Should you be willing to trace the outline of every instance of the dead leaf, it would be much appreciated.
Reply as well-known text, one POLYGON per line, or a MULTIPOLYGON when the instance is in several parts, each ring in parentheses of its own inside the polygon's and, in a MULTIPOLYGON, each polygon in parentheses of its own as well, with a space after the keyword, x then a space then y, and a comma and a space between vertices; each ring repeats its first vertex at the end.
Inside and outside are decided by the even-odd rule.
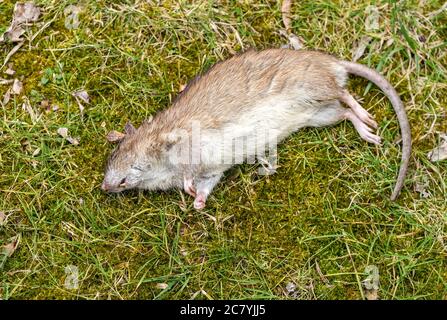
POLYGON ((164 283, 157 283, 156 286, 157 289, 163 290, 168 288, 168 284, 164 283))
POLYGON ((70 137, 68 134, 68 129, 64 127, 62 127, 58 129, 57 132, 60 136, 64 138, 71 144, 75 145, 79 145, 79 139, 70 137))
POLYGON ((431 196, 430 192, 426 190, 429 188, 429 180, 427 176, 428 175, 421 175, 418 177, 414 177, 415 182, 414 189, 415 191, 419 193, 421 198, 427 198, 431 196))
POLYGON ((19 95, 22 92, 23 88, 23 83, 17 79, 14 79, 14 80, 11 93, 15 95, 19 95))
POLYGON ((7 257, 10 257, 16 250, 19 244, 20 240, 20 236, 18 235, 13 238, 12 238, 10 243, 3 246, 2 249, 3 254, 7 257))
POLYGON ((442 141, 439 146, 430 151, 427 156, 428 156, 429 160, 433 162, 445 160, 447 159, 447 134, 441 134, 440 137, 442 141))
POLYGON ((9 52, 5 58, 2 66, 0 67, 3 68, 5 66, 13 54, 14 54, 23 46, 24 42, 23 40, 22 42, 20 42, 9 52))
POLYGON ((38 117, 37 115, 31 106, 30 102, 29 102, 28 98, 25 97, 24 103, 22 105, 22 110, 26 110, 30 116, 33 123, 37 122, 38 121, 38 117))
POLYGON ((285 48, 297 50, 304 48, 303 42, 299 37, 292 33, 288 33, 283 30, 281 30, 280 29, 279 34, 287 38, 289 42, 288 44, 285 44, 281 46, 281 48, 285 48))
POLYGON ((4 212, 0 211, 0 226, 2 226, 6 220, 7 218, 6 214, 4 212))
POLYGON ((30 149, 30 143, 28 139, 24 138, 20 140, 20 143, 23 151, 26 152, 30 149))
POLYGON ((302 42, 295 34, 291 33, 290 33, 288 37, 289 39, 290 46, 295 50, 299 50, 299 49, 303 48, 303 46, 302 42))
POLYGON ((379 20, 380 14, 379 10, 376 6, 372 5, 368 5, 365 10, 366 17, 364 25, 365 25, 365 29, 367 32, 374 31, 379 29, 379 20))
POLYGON ((40 102, 40 108, 46 112, 47 113, 51 112, 52 111, 57 111, 59 107, 56 105, 52 105, 48 99, 45 99, 40 102))
POLYGON ((181 84, 179 87, 179 92, 180 92, 184 91, 187 86, 186 84, 181 84))
POLYGON ((8 28, 0 37, 0 42, 4 42, 8 39, 14 43, 18 43, 7 55, 1 68, 3 68, 9 60, 13 54, 17 52, 23 44, 25 40, 21 37, 25 32, 24 25, 29 25, 33 22, 37 21, 40 15, 40 8, 31 2, 21 3, 17 2, 14 7, 13 16, 11 24, 8 28))
POLYGON ((113 143, 118 142, 124 138, 125 136, 125 134, 114 130, 112 131, 111 131, 107 134, 106 138, 108 141, 113 143))
POLYGON ((8 89, 5 94, 3 98, 2 105, 6 106, 5 105, 10 101, 11 92, 11 89, 8 89))
POLYGON ((80 99, 86 103, 89 103, 89 97, 88 93, 84 90, 78 90, 73 93, 73 96, 80 99))
POLYGON ((62 127, 58 129, 57 132, 58 134, 64 138, 67 138, 68 134, 68 129, 64 127, 62 127))
POLYGON ((75 98, 78 104, 78 105, 81 112, 82 114, 84 110, 84 107, 81 102, 80 100, 81 100, 86 103, 88 103, 90 102, 88 93, 84 90, 79 90, 72 93, 72 94, 75 98))
POLYGON ((4 79, 0 78, 0 85, 10 84, 14 82, 14 80, 12 79, 4 79))
POLYGON ((36 150, 32 153, 32 157, 33 155, 34 157, 40 154, 41 150, 42 149, 39 148, 35 149, 36 150))
POLYGON ((11 76, 15 74, 16 73, 15 69, 14 71, 11 64, 9 64, 7 69, 3 72, 6 74, 11 76))
POLYGON ((8 39, 12 42, 19 42, 23 40, 21 37, 25 32, 25 31, 21 26, 13 25, 2 35, 1 39, 0 37, 0 42, 4 42, 6 38, 7 39, 8 39))
POLYGON ((37 21, 40 15, 40 8, 31 2, 26 2, 28 3, 16 3, 14 10, 14 20, 18 23, 26 23, 33 22, 37 21))
POLYGON ((358 44, 353 48, 352 53, 352 61, 355 62, 362 57, 364 53, 366 48, 371 41, 373 39, 369 36, 362 36, 360 40, 356 43, 358 44))
POLYGON ((79 139, 77 138, 67 137, 66 140, 71 144, 75 145, 75 146, 79 145, 79 139))
POLYGON ((46 110, 48 111, 50 107, 50 103, 48 99, 45 99, 40 102, 40 106, 41 108, 46 110))
POLYGON ((21 37, 25 31, 22 27, 25 24, 29 24, 33 22, 37 21, 40 15, 40 8, 31 2, 24 3, 16 3, 14 7, 12 23, 11 24, 4 34, 0 36, 0 43, 8 39, 13 42, 18 42, 23 40, 21 37))

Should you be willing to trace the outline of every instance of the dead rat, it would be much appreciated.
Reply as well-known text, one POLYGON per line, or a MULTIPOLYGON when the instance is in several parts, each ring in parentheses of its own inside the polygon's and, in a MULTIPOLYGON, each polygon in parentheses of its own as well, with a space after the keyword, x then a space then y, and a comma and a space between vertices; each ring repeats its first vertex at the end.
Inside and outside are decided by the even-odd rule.
POLYGON ((261 51, 251 50, 214 65, 207 72, 191 81, 175 100, 170 108, 165 109, 146 121, 137 129, 128 123, 118 145, 109 158, 106 169, 102 189, 109 192, 118 192, 133 188, 153 190, 176 187, 181 188, 194 197, 194 208, 203 209, 207 198, 226 170, 243 160, 261 158, 266 148, 270 148, 292 133, 304 127, 321 127, 335 124, 345 119, 350 120, 361 137, 368 142, 380 145, 380 137, 373 133, 373 129, 377 129, 377 124, 373 118, 352 96, 344 87, 349 74, 361 76, 377 85, 390 100, 399 121, 402 139, 402 158, 398 178, 390 200, 396 199, 402 188, 409 163, 411 148, 411 131, 405 110, 397 93, 390 83, 377 72, 363 65, 338 59, 322 52, 284 49, 270 49, 261 51))

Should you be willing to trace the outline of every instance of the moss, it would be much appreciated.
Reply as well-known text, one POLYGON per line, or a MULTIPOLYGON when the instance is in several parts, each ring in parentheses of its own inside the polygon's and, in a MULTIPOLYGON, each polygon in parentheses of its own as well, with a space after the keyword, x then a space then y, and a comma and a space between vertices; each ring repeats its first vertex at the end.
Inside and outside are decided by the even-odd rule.
MULTIPOLYGON (((445 298, 446 275, 445 254, 447 200, 444 179, 447 168, 445 163, 429 163, 425 154, 438 143, 437 133, 447 131, 444 107, 446 103, 444 39, 446 34, 446 17, 443 13, 430 20, 421 19, 442 4, 437 1, 421 6, 414 1, 381 7, 381 33, 394 41, 389 47, 375 38, 365 52, 363 63, 376 66, 394 83, 406 104, 414 139, 414 155, 407 185, 396 204, 388 200, 399 165, 398 127, 394 113, 380 92, 361 79, 353 78, 349 87, 376 116, 385 145, 374 148, 363 142, 348 122, 326 129, 305 129, 289 137, 279 148, 279 170, 274 176, 257 176, 255 166, 247 164, 233 168, 214 192, 204 213, 193 211, 191 198, 174 190, 167 192, 127 192, 121 195, 105 195, 99 189, 105 159, 112 148, 103 138, 109 130, 121 128, 129 118, 136 123, 169 105, 181 85, 217 61, 248 47, 279 47, 285 40, 277 34, 282 25, 278 4, 270 2, 224 1, 218 6, 208 2, 166 1, 160 7, 144 2, 87 2, 83 7, 80 28, 66 30, 63 10, 71 1, 44 0, 38 3, 46 9, 40 24, 30 30, 35 32, 54 18, 32 43, 13 56, 11 61, 24 83, 24 93, 41 117, 35 124, 21 107, 22 97, 16 97, 0 111, 0 209, 9 215, 8 222, 0 227, 0 246, 19 233, 21 238, 17 251, 7 259, 0 276, 0 295, 4 298, 150 299, 207 298, 200 290, 212 298, 315 299, 361 299, 360 282, 366 278, 365 268, 370 265, 378 266, 380 275, 380 297, 386 299, 445 298), (393 18, 397 13, 412 37, 432 35, 414 51, 402 35, 393 18), (71 290, 64 287, 67 265, 77 265, 80 274, 79 289, 71 290), (91 99, 82 116, 71 92, 81 88, 87 90, 91 99), (423 177, 427 180, 431 198, 422 198, 414 189, 414 181, 423 177), (80 146, 72 146, 56 133, 58 127, 68 127, 71 135, 80 138, 80 146), (46 112, 38 106, 44 98, 59 106, 59 111, 46 112), (285 287, 290 281, 296 285, 296 293, 288 294, 285 287), (169 284, 166 290, 156 289, 157 282, 169 284), (219 28, 217 33, 211 26, 211 21, 219 28)), ((350 58, 354 40, 364 35, 365 4, 351 1, 335 2, 304 1, 293 8, 293 31, 305 39, 307 47, 331 52, 340 57, 350 58)), ((11 2, 0 2, 0 28, 8 26, 13 6, 11 2)), ((9 44, 0 50, 3 56, 11 49, 9 44)))

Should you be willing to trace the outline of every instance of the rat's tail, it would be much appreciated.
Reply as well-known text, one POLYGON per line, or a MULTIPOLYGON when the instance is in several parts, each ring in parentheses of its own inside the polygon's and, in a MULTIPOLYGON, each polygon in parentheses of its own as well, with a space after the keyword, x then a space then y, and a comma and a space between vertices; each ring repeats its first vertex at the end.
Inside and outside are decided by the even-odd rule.
POLYGON ((372 82, 380 88, 389 99, 397 116, 401 132, 402 142, 402 151, 401 164, 396 184, 393 192, 390 198, 393 202, 397 198, 403 186, 409 164, 411 152, 411 144, 412 144, 410 127, 406 112, 402 102, 393 86, 380 74, 373 69, 357 63, 346 61, 340 61, 341 65, 345 68, 347 72, 364 78, 372 82))

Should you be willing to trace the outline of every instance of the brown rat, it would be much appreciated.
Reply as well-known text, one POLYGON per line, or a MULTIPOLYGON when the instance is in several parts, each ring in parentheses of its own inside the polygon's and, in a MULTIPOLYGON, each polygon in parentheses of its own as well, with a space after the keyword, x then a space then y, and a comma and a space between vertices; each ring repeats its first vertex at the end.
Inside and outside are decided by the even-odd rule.
POLYGON ((264 150, 275 145, 293 132, 305 127, 319 127, 331 125, 346 119, 350 120, 363 139, 374 144, 380 144, 380 138, 372 132, 378 127, 373 118, 344 88, 349 73, 366 78, 378 86, 390 100, 397 116, 401 130, 402 142, 402 157, 400 170, 391 200, 396 199, 403 185, 411 154, 411 132, 404 107, 396 91, 386 79, 374 70, 356 63, 339 60, 330 55, 314 51, 297 51, 285 49, 270 49, 257 52, 252 50, 216 64, 205 73, 192 80, 171 106, 145 121, 137 130, 129 122, 125 128, 125 135, 109 158, 102 187, 104 191, 117 192, 133 188, 153 190, 180 187, 195 198, 194 207, 200 209, 204 207, 207 198, 226 170, 243 160, 261 158, 264 150), (342 101, 348 108, 341 106, 342 101))

